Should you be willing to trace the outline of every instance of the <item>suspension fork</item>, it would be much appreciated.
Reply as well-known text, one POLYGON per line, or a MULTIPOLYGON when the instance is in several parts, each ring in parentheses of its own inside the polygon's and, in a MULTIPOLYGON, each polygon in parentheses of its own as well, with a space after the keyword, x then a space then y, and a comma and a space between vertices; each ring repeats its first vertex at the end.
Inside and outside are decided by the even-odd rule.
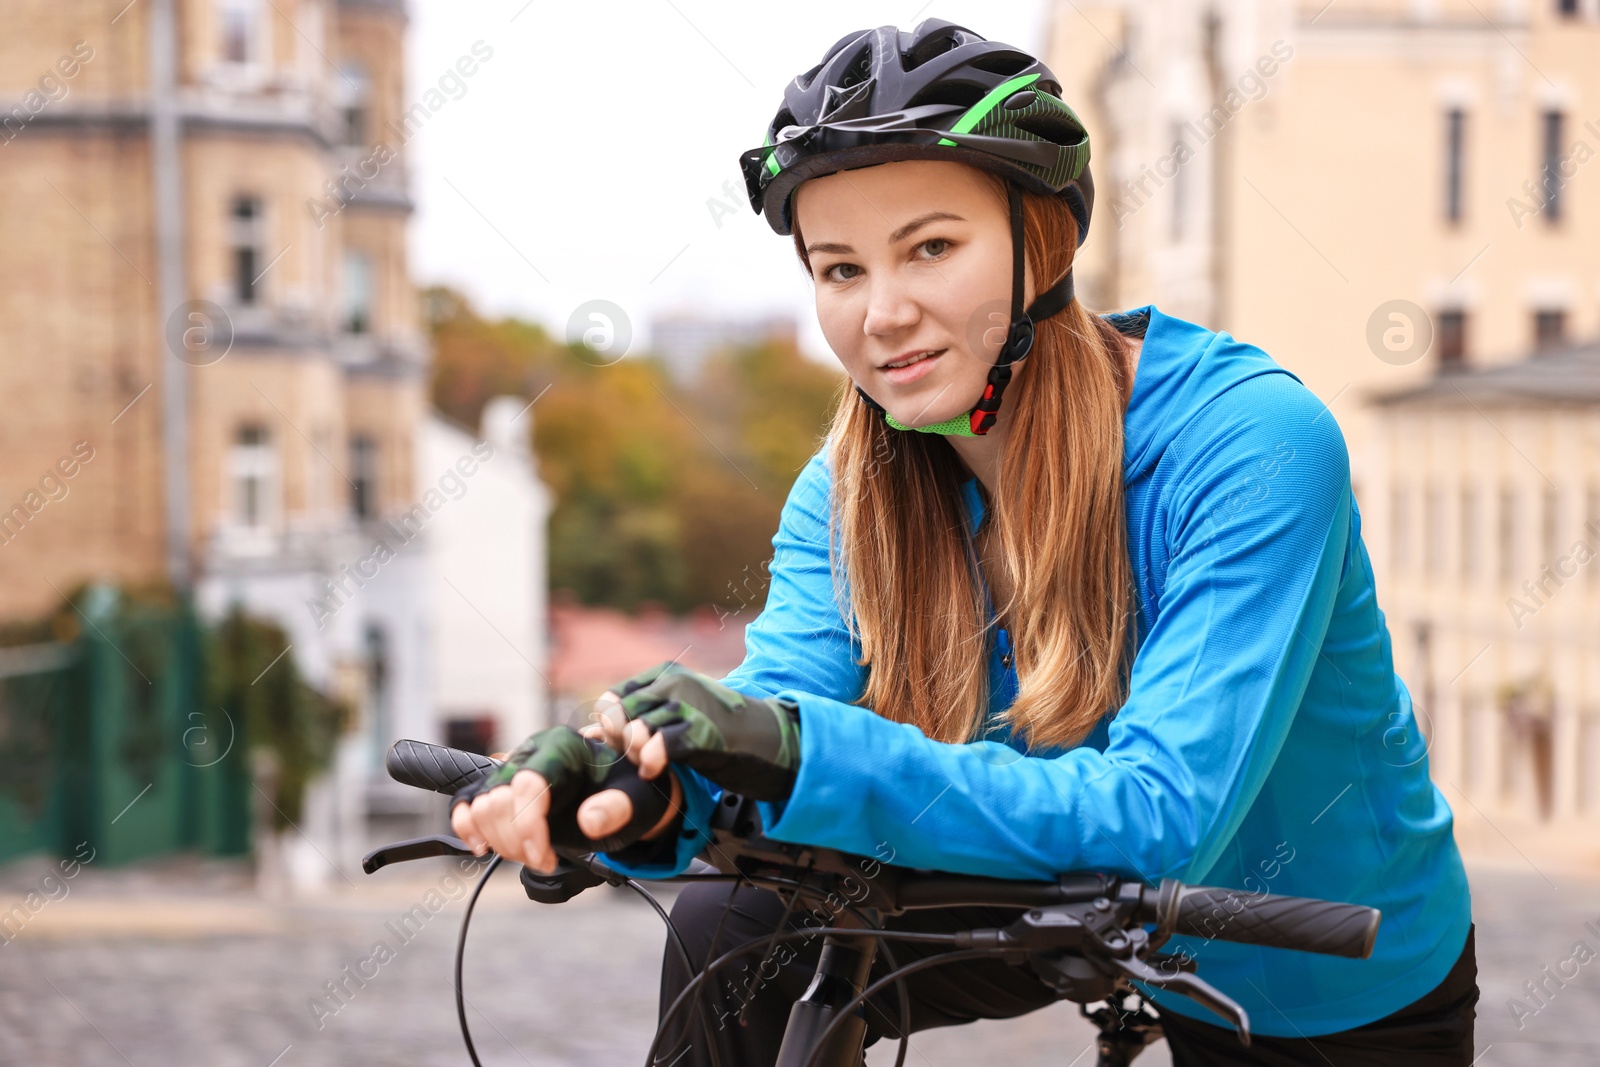
MULTIPOLYGON (((804 1067, 815 1048, 817 1039, 844 1006, 866 987, 877 948, 877 939, 825 935, 816 971, 807 989, 791 1009, 776 1067, 804 1067)), ((866 1027, 863 1004, 854 1018, 842 1023, 816 1058, 808 1061, 815 1067, 856 1067, 863 1062, 863 1045, 866 1027)))

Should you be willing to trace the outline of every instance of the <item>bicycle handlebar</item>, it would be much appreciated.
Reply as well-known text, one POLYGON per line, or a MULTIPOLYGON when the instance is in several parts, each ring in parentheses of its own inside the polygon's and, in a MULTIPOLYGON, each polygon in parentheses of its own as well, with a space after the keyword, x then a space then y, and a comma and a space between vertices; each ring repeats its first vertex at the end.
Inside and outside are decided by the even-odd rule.
MULTIPOLYGON (((1026 881, 915 870, 858 859, 856 869, 871 863, 894 875, 875 887, 898 910, 981 904, 1026 908, 1115 897, 1134 903, 1137 919, 1174 934, 1353 958, 1370 957, 1381 915, 1371 907, 1306 898, 1249 894, 1237 889, 1184 885, 1168 878, 1160 887, 1124 882, 1115 876, 1096 872, 1071 872, 1053 881, 1026 881)), ((502 764, 489 757, 410 740, 400 740, 390 749, 385 762, 391 777, 405 784, 451 796, 502 764)), ((784 864, 792 858, 769 850, 796 850, 759 837, 759 825, 750 821, 753 804, 726 793, 719 811, 724 844, 737 841, 736 857, 755 861, 741 872, 758 878, 762 866, 784 864)), ((658 800, 660 792, 638 778, 631 762, 618 763, 606 785, 640 793, 634 803, 658 800)), ((616 851, 605 842, 589 841, 572 827, 565 833, 552 821, 552 842, 564 848, 586 852, 616 851)), ((823 865, 848 874, 850 857, 800 846, 812 866, 824 854, 846 862, 823 865)), ((730 849, 719 847, 718 863, 728 863, 730 849)))

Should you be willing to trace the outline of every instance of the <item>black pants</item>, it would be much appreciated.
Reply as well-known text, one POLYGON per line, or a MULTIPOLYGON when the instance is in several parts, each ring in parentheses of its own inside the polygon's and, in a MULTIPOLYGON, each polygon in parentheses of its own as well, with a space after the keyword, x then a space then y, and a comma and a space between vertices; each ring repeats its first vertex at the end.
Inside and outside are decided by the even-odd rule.
MULTIPOLYGON (((1470 935, 1459 961, 1440 987, 1401 1011, 1364 1027, 1307 1040, 1257 1036, 1250 1050, 1240 1046, 1232 1031, 1172 1015, 1164 1016, 1174 1067, 1324 1064, 1340 1067, 1399 1064, 1427 1067, 1466 1067, 1471 1063, 1474 1008, 1478 996, 1474 944, 1470 935)), ((715 989, 700 999, 706 1008, 674 1023, 660 1055, 676 1067, 707 1067, 705 1022, 714 1034, 723 1067, 767 1067, 775 1063, 791 1005, 800 997, 813 975, 823 938, 817 936, 780 946, 764 960, 760 949, 718 974, 715 989), (687 1041, 691 1051, 674 1060, 687 1041)), ((907 978, 911 1033, 983 1019, 1011 1019, 1056 1002, 1059 997, 1027 968, 990 960, 976 960, 923 970, 907 978)), ((720 882, 686 886, 671 911, 697 973, 709 960, 750 939, 772 933, 784 916, 785 903, 776 893, 720 882), (723 918, 731 893, 733 906, 723 918)), ((1019 914, 1018 909, 968 907, 909 912, 885 921, 893 929, 938 932, 1007 924, 1019 914)), ((867 1002, 867 1042, 900 1038, 898 998, 892 985, 867 1002)), ((670 943, 663 958, 660 1009, 663 1013, 691 979, 670 943)), ((838 924, 824 909, 813 912, 801 902, 784 922, 789 929, 838 924)), ((901 965, 947 948, 893 940, 887 944, 901 965)), ((889 972, 881 949, 871 971, 874 980, 889 972)))
POLYGON ((1475 1007, 1479 997, 1475 951, 1475 928, 1471 928, 1463 950, 1446 978, 1432 991, 1399 1011, 1361 1027, 1307 1039, 1255 1036, 1249 1050, 1242 1049, 1234 1032, 1167 1012, 1162 1019, 1174 1067, 1217 1067, 1241 1063, 1273 1067, 1328 1063, 1338 1067, 1383 1067, 1392 1063, 1424 1067, 1453 1067, 1472 1063, 1475 1007))

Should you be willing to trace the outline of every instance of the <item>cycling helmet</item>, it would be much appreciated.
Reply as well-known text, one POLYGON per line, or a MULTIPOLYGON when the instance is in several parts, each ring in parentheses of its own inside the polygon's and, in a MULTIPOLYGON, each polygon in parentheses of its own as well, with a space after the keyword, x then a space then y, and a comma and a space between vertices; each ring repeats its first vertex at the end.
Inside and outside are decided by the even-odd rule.
MULTIPOLYGON (((751 207, 781 236, 792 232, 792 193, 803 181, 835 172, 905 159, 941 159, 965 162, 1006 178, 1013 246, 1013 272, 1009 331, 980 398, 968 413, 920 431, 969 436, 985 435, 994 424, 1013 366, 1031 352, 1035 323, 1064 309, 1074 296, 1071 272, 1023 309, 1024 255, 1021 189, 1064 197, 1076 220, 1080 246, 1087 235, 1093 202, 1088 134, 1075 112, 1060 99, 1060 83, 1043 63, 1025 52, 941 19, 926 19, 908 33, 891 26, 853 32, 835 43, 817 66, 793 80, 761 146, 740 156, 751 207)), ((858 387, 858 395, 896 429, 906 429, 858 387)))

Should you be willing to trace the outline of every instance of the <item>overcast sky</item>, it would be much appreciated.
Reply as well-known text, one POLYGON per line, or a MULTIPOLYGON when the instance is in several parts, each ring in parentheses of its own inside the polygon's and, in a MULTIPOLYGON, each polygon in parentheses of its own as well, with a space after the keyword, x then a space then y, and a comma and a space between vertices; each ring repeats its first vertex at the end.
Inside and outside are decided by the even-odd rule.
POLYGON ((647 340, 649 318, 676 310, 716 314, 792 313, 800 320, 802 344, 812 356, 828 357, 812 311, 810 289, 789 245, 748 208, 737 162, 739 153, 759 145, 789 80, 817 63, 830 45, 852 30, 891 23, 906 30, 928 16, 960 23, 991 39, 1037 50, 1045 33, 1046 0, 897 2, 818 0, 773 5, 717 0, 605 0, 577 5, 537 0, 411 0, 406 106, 421 100, 480 41, 493 55, 458 84, 407 147, 416 209, 411 228, 412 274, 419 284, 444 283, 460 288, 490 314, 516 314, 564 334, 571 311, 586 300, 609 299, 630 315, 639 344, 647 340))

